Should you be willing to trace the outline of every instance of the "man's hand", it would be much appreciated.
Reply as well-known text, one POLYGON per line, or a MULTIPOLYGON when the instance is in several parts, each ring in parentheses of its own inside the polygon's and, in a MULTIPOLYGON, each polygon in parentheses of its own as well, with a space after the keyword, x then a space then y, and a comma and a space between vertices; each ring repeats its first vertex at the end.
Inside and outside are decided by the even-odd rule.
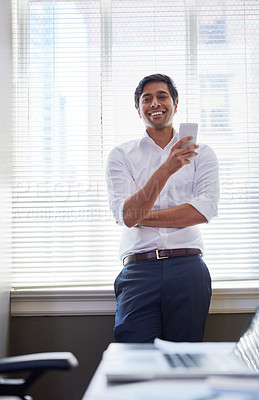
POLYGON ((182 148, 182 145, 192 139, 192 135, 187 137, 183 138, 176 143, 172 148, 169 155, 168 159, 166 160, 164 164, 169 174, 172 175, 185 165, 190 164, 191 160, 190 159, 198 155, 198 153, 194 151, 200 146, 196 145, 191 145, 184 148, 182 148))

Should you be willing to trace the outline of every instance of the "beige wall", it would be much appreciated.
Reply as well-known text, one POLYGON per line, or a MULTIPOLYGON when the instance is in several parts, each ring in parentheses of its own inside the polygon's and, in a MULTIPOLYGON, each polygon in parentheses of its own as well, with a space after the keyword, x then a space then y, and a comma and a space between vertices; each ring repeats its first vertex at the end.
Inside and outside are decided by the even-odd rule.
POLYGON ((0 356, 4 355, 6 351, 6 346, 8 329, 9 309, 9 293, 10 287, 9 283, 10 271, 10 251, 11 247, 10 212, 11 207, 10 194, 10 144, 11 140, 10 127, 11 116, 10 93, 10 83, 12 66, 11 61, 11 1, 7 0, 1 0, 0 3, 0 90, 0 179, 0 356))

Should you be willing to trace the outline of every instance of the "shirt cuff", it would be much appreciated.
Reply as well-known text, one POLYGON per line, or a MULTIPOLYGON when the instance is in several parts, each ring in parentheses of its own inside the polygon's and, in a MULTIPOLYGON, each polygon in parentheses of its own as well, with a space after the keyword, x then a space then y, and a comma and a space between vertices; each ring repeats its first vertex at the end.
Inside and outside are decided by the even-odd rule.
POLYGON ((116 220, 117 224, 122 226, 122 225, 126 226, 125 221, 124 223, 123 213, 123 209, 125 201, 126 200, 121 200, 115 203, 111 208, 113 215, 116 220))
POLYGON ((212 218, 218 216, 218 209, 217 204, 213 203, 211 199, 205 197, 197 199, 193 199, 193 200, 188 202, 188 204, 192 205, 198 211, 207 219, 207 222, 210 222, 212 218))

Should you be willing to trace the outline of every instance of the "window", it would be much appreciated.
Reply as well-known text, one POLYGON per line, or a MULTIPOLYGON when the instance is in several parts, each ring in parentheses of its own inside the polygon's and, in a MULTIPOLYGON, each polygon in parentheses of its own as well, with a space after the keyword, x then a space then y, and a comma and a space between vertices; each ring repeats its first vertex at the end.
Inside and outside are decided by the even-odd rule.
POLYGON ((199 141, 207 143, 213 147, 219 157, 221 181, 221 199, 219 217, 202 227, 206 252, 205 258, 214 280, 254 280, 259 278, 259 224, 258 220, 259 176, 258 148, 259 32, 258 1, 184 0, 139 1, 107 0, 13 0, 14 83, 13 166, 13 287, 17 289, 26 288, 109 287, 121 267, 118 257, 118 247, 121 231, 114 221, 108 208, 104 176, 106 158, 111 148, 117 143, 141 136, 144 128, 134 108, 133 93, 139 80, 150 73, 161 72, 172 76, 179 90, 180 100, 175 123, 176 129, 182 121, 199 122, 199 141))

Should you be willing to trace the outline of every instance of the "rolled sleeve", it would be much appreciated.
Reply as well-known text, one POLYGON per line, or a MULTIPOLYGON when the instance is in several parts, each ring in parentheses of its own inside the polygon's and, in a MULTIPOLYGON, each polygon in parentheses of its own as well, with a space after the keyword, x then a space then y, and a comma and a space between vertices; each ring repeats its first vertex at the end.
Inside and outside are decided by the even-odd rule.
POLYGON ((208 146, 204 146, 204 150, 202 150, 197 161, 197 164, 194 182, 193 191, 194 196, 188 203, 198 210, 207 220, 207 222, 218 215, 218 205, 220 193, 219 188, 219 170, 218 161, 215 152, 208 146))
POLYGON ((136 190, 136 186, 128 168, 126 164, 125 158, 123 152, 118 148, 114 148, 109 155, 107 160, 106 169, 106 183, 110 208, 116 221, 121 225, 125 225, 123 214, 123 210, 124 204, 126 199, 132 195, 136 190))

